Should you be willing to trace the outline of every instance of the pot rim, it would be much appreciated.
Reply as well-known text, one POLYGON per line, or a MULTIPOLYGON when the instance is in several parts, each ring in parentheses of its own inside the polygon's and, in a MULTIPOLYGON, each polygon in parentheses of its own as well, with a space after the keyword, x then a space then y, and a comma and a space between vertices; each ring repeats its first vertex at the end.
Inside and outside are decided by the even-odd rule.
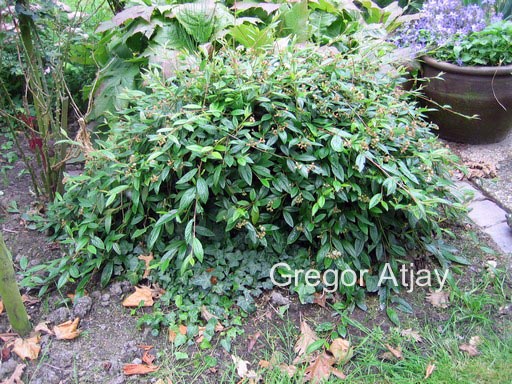
POLYGON ((453 64, 446 62, 442 62, 435 59, 429 56, 424 55, 419 59, 426 64, 435 68, 443 72, 463 74, 469 74, 477 76, 501 76, 512 75, 512 65, 500 66, 471 66, 463 67, 453 64))

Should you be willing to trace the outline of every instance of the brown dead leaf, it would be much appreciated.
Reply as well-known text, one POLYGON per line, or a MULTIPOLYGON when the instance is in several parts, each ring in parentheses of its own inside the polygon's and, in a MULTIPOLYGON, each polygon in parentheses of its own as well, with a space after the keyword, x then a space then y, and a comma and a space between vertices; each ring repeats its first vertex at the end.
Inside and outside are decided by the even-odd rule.
POLYGON ((299 338, 296 344, 294 349, 296 353, 300 356, 306 353, 307 348, 314 342, 318 339, 316 334, 308 325, 304 319, 301 323, 300 329, 301 333, 299 338))
POLYGON ((240 378, 245 379, 249 379, 249 382, 253 381, 258 377, 255 371, 251 370, 248 369, 249 363, 250 362, 246 361, 241 358, 234 355, 230 355, 236 367, 237 373, 240 378))
POLYGON ((379 357, 383 360, 391 361, 395 361, 396 360, 394 355, 391 352, 387 351, 379 355, 379 357))
POLYGON ((459 346, 459 348, 460 350, 467 353, 468 355, 472 357, 476 356, 480 353, 475 345, 465 344, 463 344, 459 346))
POLYGON ((17 337, 18 339, 18 334, 14 333, 10 332, 12 333, 1 333, 0 336, 0 340, 1 340, 5 343, 9 343, 14 341, 17 337))
POLYGON ((53 327, 53 332, 58 340, 70 340, 74 339, 79 336, 81 332, 78 327, 80 320, 77 316, 73 321, 69 320, 63 323, 53 327))
POLYGON ((48 328, 48 326, 46 322, 41 322, 35 326, 34 331, 36 332, 40 332, 52 335, 54 335, 54 332, 48 328))
POLYGON ((426 379, 430 377, 433 372, 436 368, 436 365, 434 364, 429 363, 426 368, 426 373, 424 379, 426 379))
POLYGON ((332 354, 336 360, 337 364, 341 363, 345 363, 350 360, 353 354, 353 349, 350 345, 350 341, 340 338, 338 338, 333 340, 329 348, 329 350, 332 354))
POLYGON ((185 325, 181 324, 178 327, 177 331, 176 332, 176 328, 172 329, 174 328, 169 327, 168 334, 168 338, 169 342, 174 342, 176 338, 177 334, 178 331, 179 334, 186 335, 187 333, 187 328, 185 325))
POLYGON ((402 353, 400 347, 394 348, 388 344, 385 344, 385 346, 391 353, 395 358, 400 360, 403 359, 402 353))
POLYGON ((294 376, 295 375, 297 371, 297 367, 294 365, 290 365, 283 363, 278 366, 280 371, 283 373, 287 374, 290 378, 294 376))
POLYGON ((26 339, 17 338, 14 342, 13 352, 17 354, 22 360, 28 359, 33 360, 37 359, 40 352, 41 348, 39 344, 40 340, 40 336, 38 334, 30 338, 26 339))
POLYGON ((22 376, 25 368, 27 366, 24 364, 18 364, 10 377, 1 383, 2 384, 24 384, 22 380, 22 376))
MULTIPOLYGON (((204 321, 208 322, 212 319, 218 319, 218 317, 209 312, 207 308, 203 305, 201 308, 201 315, 204 321)), ((221 332, 224 330, 224 326, 219 322, 217 322, 215 326, 215 332, 221 332)))
POLYGON ((249 362, 244 360, 241 358, 234 355, 230 355, 235 365, 237 372, 238 376, 242 378, 245 378, 248 371, 249 371, 248 368, 249 362))
POLYGON ((249 340, 247 351, 250 352, 251 352, 254 347, 256 342, 261 335, 261 332, 258 331, 253 335, 248 336, 248 340, 249 340))
POLYGON ((306 368, 304 377, 305 381, 309 381, 312 383, 318 383, 328 378, 333 373, 340 378, 344 376, 342 372, 334 368, 335 358, 329 355, 325 352, 323 352, 306 368), (336 370, 336 372, 333 371, 336 370))
POLYGON ((265 369, 270 367, 270 362, 266 360, 261 360, 258 362, 258 366, 265 369))
POLYGON ((144 279, 148 278, 151 272, 150 267, 150 263, 154 258, 152 253, 148 254, 150 255, 139 255, 138 258, 139 260, 143 260, 145 264, 145 268, 144 273, 142 277, 144 279))
POLYGON ((1 349, 0 354, 0 361, 3 362, 4 362, 10 359, 11 356, 11 352, 9 348, 5 347, 1 349))
POLYGON ((213 318, 217 318, 216 319, 218 318, 210 312, 208 311, 207 307, 203 305, 200 310, 201 311, 201 315, 204 321, 205 320, 207 322, 213 318))
POLYGON ((145 307, 149 307, 153 306, 154 302, 152 294, 152 290, 146 286, 140 287, 135 287, 135 292, 128 296, 121 304, 125 307, 137 307, 141 305, 145 307))
POLYGON ((158 371, 159 367, 158 366, 143 364, 125 364, 123 367, 123 373, 128 376, 131 375, 142 375, 158 371))
POLYGON ((144 352, 141 360, 146 364, 148 365, 152 365, 156 357, 156 356, 150 353, 149 350, 145 350, 144 352))
POLYGON ((426 300, 429 302, 435 307, 442 308, 447 308, 449 304, 449 294, 448 292, 440 291, 435 291, 428 294, 427 293, 426 300))
POLYGON ((314 298, 313 303, 314 303, 324 308, 326 308, 326 296, 324 292, 320 293, 321 292, 317 292, 315 293, 314 294, 314 298))
POLYGON ((0 300, 0 314, 2 314, 4 310, 4 305, 2 300, 0 300))
POLYGON ((31 296, 23 293, 22 298, 23 303, 30 306, 36 304, 40 302, 40 299, 36 297, 31 296))
POLYGON ((199 344, 203 341, 204 337, 204 332, 206 329, 207 328, 203 326, 199 326, 201 327, 198 327, 198 334, 195 340, 196 343, 199 344))
POLYGON ((476 347, 480 345, 482 342, 480 336, 472 336, 469 341, 469 345, 476 347))
POLYGON ((410 328, 401 331, 401 336, 410 338, 414 340, 416 342, 422 342, 422 339, 419 333, 420 332, 415 331, 410 328))
POLYGON ((172 380, 168 378, 167 378, 165 382, 163 379, 159 379, 154 383, 157 384, 173 384, 172 380))
POLYGON ((337 377, 342 380, 346 378, 346 375, 340 370, 336 368, 334 368, 331 370, 331 374, 335 375, 337 377))

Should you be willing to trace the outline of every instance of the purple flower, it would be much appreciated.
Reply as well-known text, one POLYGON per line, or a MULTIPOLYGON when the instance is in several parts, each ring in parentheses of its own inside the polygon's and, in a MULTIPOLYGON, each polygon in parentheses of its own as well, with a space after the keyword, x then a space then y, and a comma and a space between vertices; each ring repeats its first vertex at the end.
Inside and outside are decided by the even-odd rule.
POLYGON ((400 47, 412 47, 417 53, 433 48, 443 46, 449 41, 456 42, 473 32, 477 32, 483 29, 492 21, 496 19, 500 19, 500 15, 494 13, 494 8, 495 0, 482 0, 482 7, 475 5, 464 6, 461 0, 427 0, 424 4, 419 18, 402 26, 393 40, 396 45, 400 47))

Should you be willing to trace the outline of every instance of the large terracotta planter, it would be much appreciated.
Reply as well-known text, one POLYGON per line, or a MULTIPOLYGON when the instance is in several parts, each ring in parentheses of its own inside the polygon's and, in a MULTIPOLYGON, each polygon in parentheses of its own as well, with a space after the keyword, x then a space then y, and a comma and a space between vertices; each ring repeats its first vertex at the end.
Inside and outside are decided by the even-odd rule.
POLYGON ((472 144, 482 144, 499 142, 506 137, 508 132, 512 129, 512 65, 497 67, 462 67, 447 63, 437 61, 429 57, 422 57, 423 77, 432 78, 442 74, 442 79, 433 79, 427 83, 424 89, 425 96, 439 105, 450 105, 452 110, 467 116, 479 115, 477 119, 468 119, 448 110, 441 109, 432 103, 426 102, 430 106, 434 107, 439 110, 428 113, 429 118, 439 126, 439 136, 447 140, 472 144))

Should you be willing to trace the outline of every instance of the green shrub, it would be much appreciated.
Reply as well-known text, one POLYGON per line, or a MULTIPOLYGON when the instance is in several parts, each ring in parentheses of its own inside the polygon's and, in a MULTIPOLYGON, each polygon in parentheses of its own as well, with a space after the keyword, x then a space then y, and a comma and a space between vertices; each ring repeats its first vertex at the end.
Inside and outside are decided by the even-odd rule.
MULTIPOLYGON (((155 70, 145 77, 148 91, 129 91, 123 95, 130 105, 109 119, 110 132, 107 139, 98 143, 102 148, 90 154, 83 175, 68 178, 65 194, 49 207, 47 228, 53 228, 56 238, 69 247, 69 255, 51 265, 45 284, 58 278, 60 287, 69 280, 79 282, 82 289, 93 274, 100 272, 104 285, 115 275, 126 275, 134 282, 140 280, 145 264, 136 258, 141 254, 153 253, 151 279, 170 291, 190 294, 201 268, 227 265, 228 248, 250 252, 256 265, 283 257, 322 268, 370 269, 371 275, 366 282, 366 291, 378 291, 384 303, 392 287, 376 288, 376 277, 388 261, 396 268, 419 253, 433 254, 445 267, 453 257, 443 246, 443 221, 459 214, 461 207, 448 189, 454 158, 438 141, 422 117, 422 112, 397 85, 398 80, 379 72, 387 52, 385 44, 357 49, 348 55, 334 54, 333 50, 313 47, 295 47, 255 54, 225 49, 166 80, 155 70)), ((363 287, 340 287, 348 303, 364 306, 363 287)), ((192 292, 216 293, 208 283, 192 292)), ((233 286, 227 267, 220 269, 233 286)))

